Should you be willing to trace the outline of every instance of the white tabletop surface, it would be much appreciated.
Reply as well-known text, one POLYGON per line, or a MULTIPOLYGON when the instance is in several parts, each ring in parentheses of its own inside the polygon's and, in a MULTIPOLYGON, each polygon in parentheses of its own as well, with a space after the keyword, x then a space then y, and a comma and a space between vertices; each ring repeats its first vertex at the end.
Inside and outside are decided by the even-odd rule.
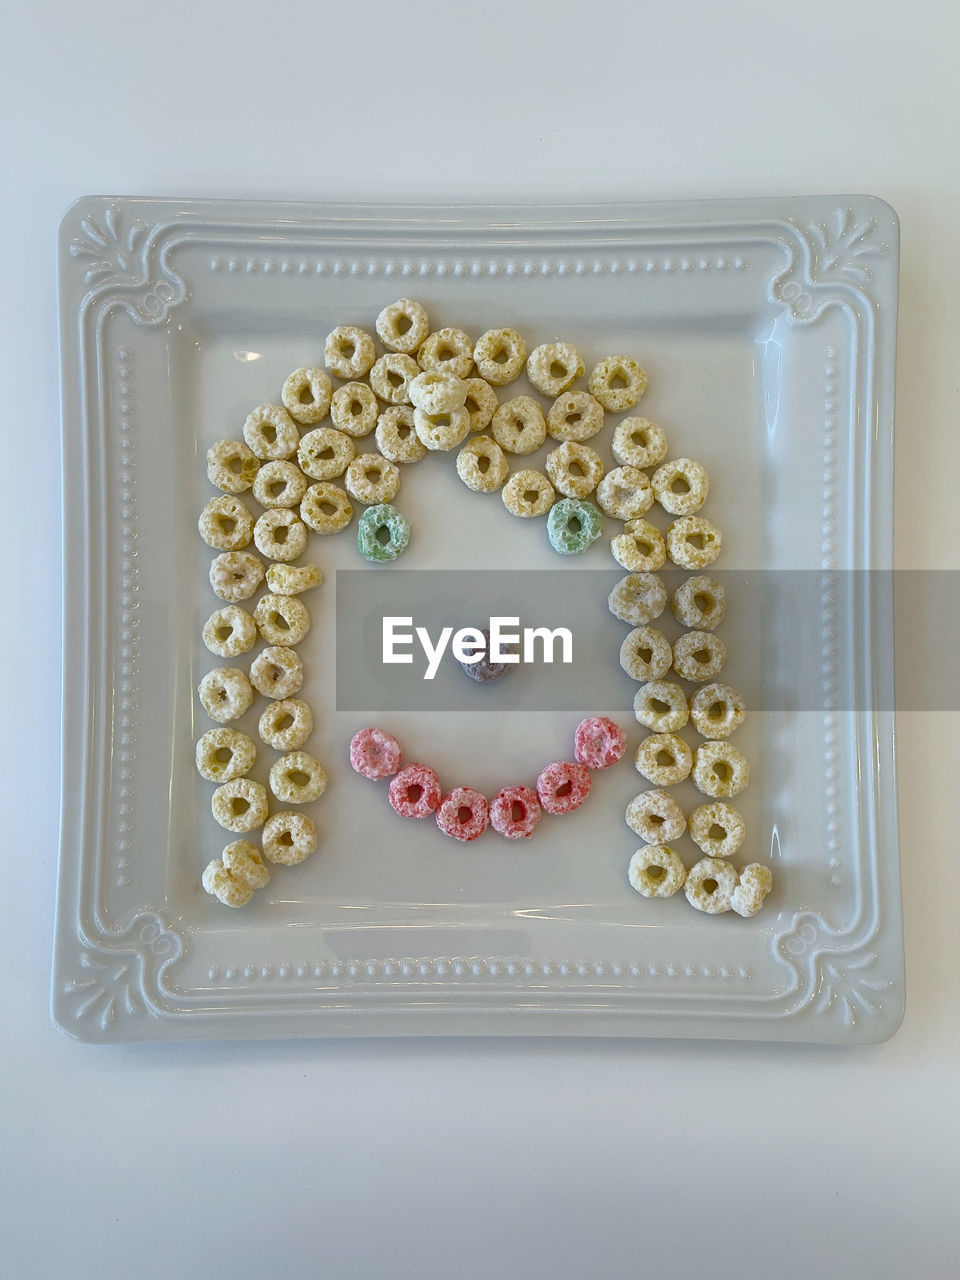
POLYGON ((2 663, 8 724, 2 749, 6 905, 0 947, 4 1087, 0 1104, 0 1252, 3 1274, 36 1278, 105 1275, 404 1277, 759 1276, 942 1277, 956 1272, 960 1035, 954 976, 960 880, 953 785, 958 713, 899 715, 901 822, 908 985, 906 1021, 889 1044, 859 1051, 700 1043, 577 1041, 338 1042, 90 1047, 55 1031, 47 1013, 57 850, 60 526, 55 236, 63 209, 81 193, 343 198, 620 199, 865 191, 887 198, 902 218, 896 522, 898 566, 956 568, 960 520, 954 501, 960 452, 956 299, 960 208, 955 51, 960 23, 939 0, 691 3, 394 4, 214 3, 34 0, 7 13, 2 54, 2 351, 6 480, 1 515, 7 571, 2 663))

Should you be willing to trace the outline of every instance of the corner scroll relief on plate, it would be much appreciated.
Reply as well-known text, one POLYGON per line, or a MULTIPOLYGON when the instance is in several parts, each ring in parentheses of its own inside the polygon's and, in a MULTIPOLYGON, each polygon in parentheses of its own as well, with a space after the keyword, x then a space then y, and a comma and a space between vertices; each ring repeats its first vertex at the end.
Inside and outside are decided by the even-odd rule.
POLYGON ((802 226, 790 220, 797 239, 789 266, 772 280, 770 290, 772 300, 786 305, 794 321, 804 324, 815 321, 829 304, 847 302, 855 295, 865 298, 867 287, 873 278, 876 261, 888 253, 888 246, 883 240, 876 219, 857 219, 851 209, 837 209, 832 221, 802 226))
POLYGON ((161 228, 150 229, 143 220, 136 220, 124 229, 118 207, 110 203, 100 215, 88 211, 81 220, 82 235, 70 241, 69 254, 83 263, 83 281, 90 286, 97 300, 121 303, 138 323, 144 325, 162 324, 170 309, 186 297, 186 286, 181 276, 169 266, 165 255, 156 250, 156 234, 161 228))

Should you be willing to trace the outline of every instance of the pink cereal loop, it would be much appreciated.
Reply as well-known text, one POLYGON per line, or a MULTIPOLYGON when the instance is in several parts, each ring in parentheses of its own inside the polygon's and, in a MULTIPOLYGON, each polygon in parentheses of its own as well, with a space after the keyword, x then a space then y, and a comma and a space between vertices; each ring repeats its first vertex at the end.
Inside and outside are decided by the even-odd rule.
POLYGON ((592 716, 581 721, 575 732, 575 758, 580 764, 592 769, 604 769, 616 763, 623 757, 626 745, 626 736, 619 726, 605 716, 592 716))
POLYGON ((526 786, 516 785, 503 788, 491 802, 489 812, 490 823, 499 834, 507 839, 512 840, 531 837, 541 818, 542 809, 536 792, 526 786), (518 806, 521 812, 519 817, 514 816, 514 808, 518 806))
POLYGON ((388 795, 389 801, 396 813, 402 817, 425 818, 438 808, 441 798, 441 790, 439 780, 434 771, 424 764, 414 762, 407 765, 396 774, 390 783, 388 795))
POLYGON ((589 771, 582 764, 566 761, 550 763, 542 770, 537 780, 537 792, 543 810, 549 814, 562 815, 577 809, 585 800, 591 788, 591 779, 589 771))
POLYGON ((353 769, 367 779, 377 780, 396 774, 400 766, 401 756, 401 748, 399 742, 391 735, 385 731, 375 727, 368 727, 357 732, 351 740, 349 751, 350 762, 353 769))
POLYGON ((489 808, 487 800, 481 793, 470 787, 456 787, 444 797, 437 809, 436 818, 438 826, 443 833, 455 839, 466 842, 476 840, 487 828, 489 808))

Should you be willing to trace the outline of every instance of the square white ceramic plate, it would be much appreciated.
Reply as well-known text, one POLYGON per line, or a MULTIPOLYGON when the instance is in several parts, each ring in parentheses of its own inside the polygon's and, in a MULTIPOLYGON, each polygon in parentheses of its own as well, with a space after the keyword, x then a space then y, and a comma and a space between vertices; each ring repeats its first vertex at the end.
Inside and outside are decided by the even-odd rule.
MULTIPOLYGON (((340 206, 86 197, 67 213, 60 233, 65 525, 64 769, 61 859, 52 1012, 62 1029, 88 1040, 445 1033, 700 1036, 843 1042, 880 1041, 897 1028, 904 998, 892 706, 889 602, 866 573, 856 594, 841 590, 843 571, 890 567, 898 222, 889 207, 869 197, 546 208, 340 206), (636 843, 622 817, 639 780, 627 761, 598 777, 588 803, 520 849, 492 837, 461 848, 428 824, 402 823, 344 760, 349 736, 371 717, 337 709, 334 672, 336 570, 361 566, 352 534, 313 541, 328 582, 310 601, 315 623, 303 649, 318 727, 310 746, 327 766, 331 787, 316 809, 322 848, 300 868, 280 869, 244 911, 228 911, 200 890, 200 871, 225 843, 192 762, 194 738, 207 727, 193 692, 210 661, 198 633, 214 603, 195 520, 208 496, 203 453, 216 438, 238 435, 249 408, 277 397, 287 371, 320 360, 324 334, 338 322, 372 323, 381 307, 403 293, 423 300, 435 321, 477 332, 509 323, 533 344, 568 336, 591 362, 612 351, 634 352, 651 375, 641 412, 666 427, 675 451, 702 459, 712 475, 709 515, 725 530, 724 568, 818 573, 817 615, 807 618, 823 699, 792 711, 754 708, 739 738, 755 769, 742 805, 750 830, 750 856, 773 865, 777 888, 756 919, 700 915, 682 899, 648 903, 630 890, 624 870, 636 843)), ((513 520, 498 501, 468 494, 446 455, 405 470, 399 501, 416 530, 402 567, 567 569, 545 543, 542 522, 513 520)), ((400 712, 389 721, 413 757, 442 758, 450 777, 492 790, 570 752, 571 712, 495 715, 400 712)), ((764 678, 788 683, 796 646, 778 644, 776 619, 748 620, 772 634, 764 678)), ((620 577, 603 539, 577 565, 620 577)), ((624 676, 622 705, 598 707, 629 724, 632 686, 624 676)), ((746 678, 731 640, 730 683, 746 678)))

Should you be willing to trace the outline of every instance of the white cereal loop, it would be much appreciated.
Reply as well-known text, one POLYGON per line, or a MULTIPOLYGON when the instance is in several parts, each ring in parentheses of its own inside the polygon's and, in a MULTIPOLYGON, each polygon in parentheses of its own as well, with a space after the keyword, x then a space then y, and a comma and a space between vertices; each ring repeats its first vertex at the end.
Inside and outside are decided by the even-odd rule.
POLYGON ((619 658, 622 669, 635 680, 644 682, 660 679, 668 672, 672 664, 672 651, 669 641, 659 630, 646 626, 641 626, 632 630, 622 642, 619 658))
POLYGON ((704 505, 709 491, 709 480, 706 470, 700 463, 688 458, 680 458, 665 463, 658 468, 651 479, 651 486, 657 501, 663 510, 672 515, 681 516, 693 514, 704 505))
POLYGON ((526 344, 518 331, 509 328, 487 330, 475 343, 473 355, 480 376, 493 385, 504 385, 515 380, 523 371, 527 356, 526 344))
POLYGON ((197 742, 195 754, 196 768, 205 780, 221 783, 246 775, 256 761, 256 746, 248 735, 234 729, 220 728, 206 731, 197 742))
POLYGON ((684 889, 687 899, 693 907, 709 914, 718 914, 731 910, 731 899, 737 883, 737 876, 733 867, 726 861, 714 858, 703 858, 688 871, 684 889))
POLYGON ((579 391, 562 393, 550 408, 547 419, 547 431, 552 438, 561 441, 583 442, 598 434, 604 424, 603 408, 597 400, 587 392, 579 391))
POLYGON ((371 368, 369 375, 370 385, 379 398, 389 404, 410 403, 409 388, 411 383, 420 373, 420 369, 415 360, 408 355, 400 353, 390 353, 378 359, 371 368))
POLYGON ((647 474, 633 467, 620 466, 607 473, 600 482, 597 491, 597 502, 603 512, 616 520, 630 521, 643 516, 653 504, 653 492, 647 474))
POLYGON ((646 683, 639 689, 634 699, 634 713, 639 723, 657 733, 676 733, 688 723, 689 709, 686 697, 680 686, 670 681, 654 680, 646 683))
POLYGON ((381 454, 395 464, 409 464, 421 460, 428 451, 416 434, 415 423, 415 412, 412 405, 397 405, 386 409, 379 417, 376 429, 375 440, 381 454))
POLYGON ((318 799, 326 789, 327 777, 323 768, 313 756, 303 751, 294 751, 279 758, 272 766, 269 773, 270 788, 276 798, 284 804, 304 804, 318 799))
POLYGON ((691 718, 697 731, 706 739, 726 739, 743 723, 746 713, 746 705, 743 696, 731 686, 720 683, 711 683, 698 690, 692 699, 690 706, 691 718))
POLYGON ((285 564, 273 564, 267 569, 266 580, 268 589, 275 595, 292 596, 320 586, 324 580, 323 570, 312 564, 296 566, 285 564))
POLYGON ((545 467, 554 488, 564 496, 572 498, 586 498, 595 490, 603 475, 604 466, 600 455, 588 446, 567 440, 547 455, 545 467))
POLYGON ((204 625, 202 636, 208 650, 220 657, 233 657, 249 651, 256 641, 256 626, 250 614, 238 606, 230 605, 213 613, 204 625))
POLYGON ((207 475, 211 484, 227 493, 238 494, 249 488, 253 483, 260 465, 259 460, 244 442, 233 440, 219 440, 207 450, 207 475))
POLYGON ((584 373, 584 364, 576 348, 570 343, 557 342, 537 346, 527 359, 527 377, 531 384, 546 397, 554 398, 567 391, 574 381, 584 373))
POLYGON ((748 784, 750 773, 749 765, 742 753, 730 743, 722 741, 707 741, 696 749, 692 775, 693 781, 698 790, 713 798, 733 797, 741 793, 748 784))
POLYGON ((499 445, 491 437, 477 436, 464 445, 458 454, 456 466, 459 477, 474 492, 494 492, 502 486, 508 474, 508 464, 505 456, 499 445))
POLYGON ((556 494, 549 480, 541 472, 531 469, 517 471, 508 478, 501 491, 502 500, 506 508, 511 514, 523 518, 539 517, 547 514, 555 500, 556 494))
POLYGON ((743 818, 733 807, 720 801, 716 801, 696 807, 689 816, 689 830, 691 838, 704 854, 710 857, 729 859, 739 850, 745 838, 746 830, 743 818))
POLYGON ((266 508, 293 507, 299 505, 306 487, 306 481, 299 467, 289 461, 278 460, 266 463, 261 467, 253 484, 253 494, 260 505, 266 508))
POLYGON ((675 617, 683 626, 699 630, 714 630, 723 620, 726 611, 725 590, 716 580, 705 575, 696 575, 687 579, 674 592, 671 598, 671 608, 675 617))
POLYGON ((370 453, 357 456, 347 467, 344 483, 347 490, 358 501, 368 505, 376 505, 390 502, 399 490, 400 484, 400 474, 396 465, 379 454, 370 453))
POLYGON ((483 431, 489 426, 499 405, 499 400, 496 392, 492 386, 482 378, 471 378, 463 381, 467 391, 464 403, 470 417, 470 431, 483 431))
POLYGON ((272 702, 260 716, 258 731, 263 742, 279 751, 288 752, 301 747, 308 739, 313 729, 313 717, 309 705, 302 700, 290 698, 272 702))
POLYGON ((305 475, 315 480, 330 480, 342 475, 356 454, 356 447, 348 434, 331 427, 315 428, 302 436, 298 450, 298 461, 300 469, 305 475))
POLYGON ((693 761, 692 752, 686 742, 675 734, 653 734, 642 741, 635 754, 635 766, 638 772, 657 787, 672 786, 684 781, 690 774, 693 761))
POLYGON ((712 680, 721 670, 726 658, 726 649, 719 637, 710 632, 686 632, 674 642, 674 669, 682 678, 696 682, 712 680))
POLYGON ((290 374, 284 382, 281 397, 284 406, 295 421, 303 425, 312 425, 322 420, 328 413, 331 401, 332 385, 330 378, 319 368, 301 367, 290 374))
POLYGON ((223 551, 239 550, 248 545, 253 534, 253 519, 248 509, 237 497, 225 495, 210 500, 203 509, 198 524, 200 534, 204 542, 212 548, 223 551))
POLYGON ((316 823, 308 815, 291 811, 275 813, 265 824, 262 834, 262 847, 264 856, 271 862, 287 866, 299 865, 316 850, 318 843, 316 823))
POLYGON ((262 561, 252 553, 245 551, 221 553, 212 561, 209 573, 209 580, 214 593, 220 598, 229 602, 234 602, 250 598, 256 591, 263 580, 265 570, 262 561))
POLYGON ((540 405, 531 396, 518 396, 499 405, 492 418, 491 433, 498 445, 508 453, 525 455, 540 449, 546 438, 546 425, 540 405))
POLYGON ((632 408, 638 403, 647 387, 647 374, 636 361, 626 356, 614 356, 600 361, 594 368, 588 381, 588 390, 607 411, 616 413, 632 408))
POLYGON ((666 591, 656 574, 651 572, 629 573, 617 583, 608 597, 608 607, 613 615, 634 626, 643 626, 661 615, 666 605, 666 591))
POLYGON ((417 352, 417 358, 421 369, 438 371, 453 374, 462 379, 470 378, 473 370, 473 346, 467 334, 461 330, 453 328, 445 328, 428 335, 417 352))
POLYGON ((247 841, 235 841, 224 849, 221 859, 212 860, 202 873, 202 888, 226 906, 238 908, 249 902, 255 890, 262 888, 269 882, 269 872, 263 861, 259 850, 247 841))
POLYGON ((240 833, 251 831, 262 826, 268 815, 267 791, 263 785, 243 776, 223 784, 217 788, 212 797, 211 806, 214 818, 225 829, 240 833))
POLYGON ((668 843, 681 837, 686 827, 686 821, 679 805, 673 797, 661 790, 647 790, 637 795, 628 805, 625 815, 626 824, 648 844, 668 843))
POLYGON ((719 529, 709 521, 699 516, 686 516, 678 519, 669 526, 666 537, 666 548, 672 562, 682 568, 692 570, 705 568, 716 560, 722 550, 722 535, 719 529))
POLYGON ((208 673, 202 678, 198 690, 201 703, 210 718, 220 723, 226 723, 239 718, 249 709, 253 700, 253 689, 243 670, 232 668, 219 668, 208 673))
POLYGON ((753 917, 759 912, 767 895, 773 889, 773 878, 770 869, 758 863, 751 863, 746 866, 741 873, 736 887, 731 896, 731 908, 738 914, 745 918, 753 917))
POLYGON ((353 437, 364 437, 375 428, 379 412, 379 406, 376 395, 368 385, 358 382, 350 382, 338 388, 333 394, 330 413, 333 424, 337 429, 353 437))
POLYGON ((622 567, 634 572, 656 572, 666 561, 666 549, 663 537, 655 527, 643 518, 627 522, 623 533, 616 535, 611 541, 611 551, 614 558, 622 567))
POLYGON ((251 451, 261 460, 286 459, 295 453, 299 440, 299 433, 295 422, 283 407, 267 403, 254 409, 246 419, 243 429, 244 438, 251 451))
POLYGON ((300 690, 303 680, 303 663, 294 650, 287 647, 275 646, 266 648, 254 659, 250 669, 250 682, 257 691, 265 696, 279 700, 291 697, 300 690))
POLYGON ((355 326, 339 326, 330 332, 325 340, 324 353, 324 363, 338 377, 345 380, 357 379, 366 376, 376 359, 376 351, 373 339, 370 335, 355 326))
POLYGON ((409 390, 410 401, 414 407, 430 414, 446 413, 465 405, 467 394, 467 383, 462 379, 452 374, 429 369, 417 375, 410 383, 409 390))
POLYGON ((376 330, 384 346, 392 351, 407 354, 415 353, 429 334, 429 319, 426 311, 420 303, 407 298, 401 298, 383 309, 377 317, 376 330))
POLYGON ((615 429, 611 446, 614 457, 620 464, 640 469, 647 469, 658 464, 665 458, 668 447, 664 432, 659 426, 642 417, 630 417, 622 420, 615 429))
POLYGON ((338 486, 328 482, 319 482, 307 488, 300 506, 300 518, 315 532, 325 535, 333 534, 348 526, 353 515, 353 508, 345 491, 338 486))
POLYGON ((254 617, 261 635, 268 645, 293 647, 304 639, 310 627, 310 619, 308 609, 297 596, 282 596, 269 594, 261 597, 256 606, 254 617))
POLYGON ((684 887, 687 873, 684 865, 678 854, 667 845, 649 844, 634 853, 628 866, 628 879, 632 887, 645 898, 669 898, 684 887))
POLYGON ((267 509, 257 520, 254 529, 254 542, 260 553, 272 561, 292 561, 302 554, 306 546, 307 531, 296 510, 292 510, 285 507, 267 509))
POLYGON ((449 410, 431 414, 417 407, 414 412, 414 424, 417 437, 428 451, 448 451, 460 445, 469 433, 470 416, 464 406, 460 406, 449 410))

